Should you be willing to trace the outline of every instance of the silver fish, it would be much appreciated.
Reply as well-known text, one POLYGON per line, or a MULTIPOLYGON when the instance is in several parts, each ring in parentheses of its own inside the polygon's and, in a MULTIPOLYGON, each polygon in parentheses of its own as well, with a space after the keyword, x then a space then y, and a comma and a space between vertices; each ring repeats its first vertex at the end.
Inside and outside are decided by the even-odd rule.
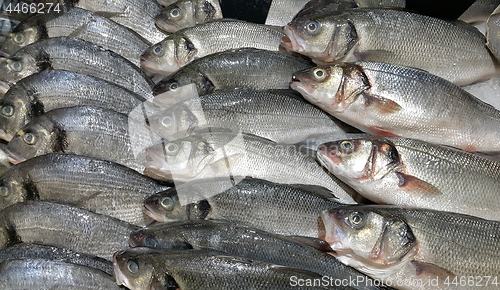
POLYGON ((496 7, 500 5, 500 0, 477 0, 457 19, 469 23, 485 22, 488 18, 493 12, 496 8, 496 7))
POLYGON ((181 29, 193 26, 217 19, 222 19, 223 17, 219 1, 215 0, 179 0, 165 7, 155 18, 155 22, 158 27, 166 32, 173 33, 181 29))
POLYGON ((500 61, 500 4, 493 12, 487 20, 486 25, 486 31, 487 45, 490 50, 495 57, 500 61))

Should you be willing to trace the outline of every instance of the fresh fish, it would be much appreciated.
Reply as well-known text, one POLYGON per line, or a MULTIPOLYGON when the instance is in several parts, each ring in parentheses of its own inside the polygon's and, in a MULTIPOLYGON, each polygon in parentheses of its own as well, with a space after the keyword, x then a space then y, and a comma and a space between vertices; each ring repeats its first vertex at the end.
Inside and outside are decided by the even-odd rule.
POLYGON ((486 31, 487 45, 490 50, 495 57, 500 61, 500 5, 494 11, 488 19, 486 23, 486 31))
POLYGON ((493 12, 500 4, 500 0, 477 0, 457 19, 469 23, 485 22, 488 18, 493 12))
POLYGON ((373 135, 395 137, 406 137, 454 147, 471 152, 500 152, 500 112, 444 79, 419 70, 381 63, 347 63, 331 66, 320 67, 295 73, 291 87, 299 92, 308 100, 331 114, 335 117, 363 131, 373 135))
POLYGON ((87 10, 76 8, 62 7, 60 12, 36 15, 23 22, 15 28, 10 36, 1 47, 2 52, 9 54, 14 53, 21 48, 42 39, 57 37, 68 36, 78 38, 96 44, 119 54, 127 59, 136 65, 140 65, 140 55, 148 48, 148 44, 144 43, 139 36, 128 29, 104 17, 95 14, 87 10))
POLYGON ((446 79, 458 85, 466 85, 492 76, 495 72, 495 65, 485 45, 486 41, 483 35, 474 28, 463 23, 445 21, 431 17, 398 10, 359 8, 310 17, 296 19, 284 28, 287 37, 283 38, 282 46, 286 49, 310 56, 317 63, 368 61, 381 62, 417 68, 446 79))
POLYGON ((231 20, 224 19, 224 20, 213 21, 192 27, 183 29, 169 36, 162 41, 152 46, 145 52, 141 58, 141 66, 150 72, 167 75, 172 73, 195 59, 211 54, 231 49, 250 47, 269 50, 278 51, 281 39, 285 34, 279 30, 268 26, 241 21, 231 20))
POLYGON ((1 175, 5 172, 11 167, 11 163, 9 161, 9 157, 6 151, 7 147, 7 145, 3 143, 0 143, 0 175, 1 175))
POLYGON ((85 290, 90 289, 103 290, 122 289, 116 285, 115 279, 111 276, 94 269, 80 265, 53 260, 41 259, 13 259, 0 263, 0 288, 5 290, 32 289, 64 289, 85 290))
POLYGON ((7 15, 1 15, 0 13, 0 44, 5 42, 14 28, 14 27, 20 23, 20 21, 12 18, 7 15))
POLYGON ((371 135, 364 133, 355 133, 337 132, 333 134, 328 134, 315 136, 294 144, 295 147, 300 151, 306 151, 311 150, 316 151, 320 145, 328 142, 341 140, 346 139, 369 138, 371 135))
POLYGON ((317 155, 318 160, 335 175, 355 189, 363 196, 377 203, 424 208, 468 214, 486 219, 500 221, 500 205, 497 201, 500 194, 500 163, 496 162, 453 148, 431 144, 422 141, 402 138, 388 138, 384 139, 366 139, 344 140, 327 143, 319 147, 317 155))
POLYGON ((302 279, 312 282, 316 278, 319 282, 322 277, 311 272, 289 268, 255 260, 231 256, 211 251, 202 250, 180 251, 164 251, 140 248, 136 248, 118 252, 114 255, 113 260, 116 278, 118 285, 123 285, 132 290, 139 289, 178 289, 189 290, 211 288, 216 288, 222 290, 236 289, 240 290, 249 289, 256 290, 273 289, 277 290, 282 289, 328 289, 327 287, 317 286, 291 286, 294 280, 302 279))
POLYGON ((0 138, 9 141, 22 127, 35 118, 40 116, 49 111, 59 108, 84 105, 100 107, 110 109, 123 114, 128 114, 143 102, 152 98, 152 95, 146 96, 139 95, 120 86, 94 77, 78 73, 59 70, 46 70, 41 72, 28 76, 9 89, 0 102, 0 138))
POLYGON ((394 286, 400 289, 458 289, 454 281, 460 281, 461 277, 480 277, 474 285, 486 289, 496 289, 494 282, 500 270, 500 223, 460 214, 419 209, 402 209, 384 206, 350 206, 330 210, 322 215, 327 232, 325 239, 335 251, 335 256, 346 265, 350 265, 375 279, 383 279, 387 286, 394 286), (488 276, 492 276, 490 281, 486 281, 488 276), (404 281, 410 279, 410 284, 404 281))
POLYGON ((314 159, 313 157, 302 154, 293 147, 279 144, 264 138, 249 134, 228 132, 214 132, 210 133, 202 133, 177 140, 165 141, 146 150, 147 158, 144 174, 176 182, 184 182, 200 178, 205 178, 239 176, 247 176, 269 180, 273 182, 311 184, 325 187, 333 192, 339 202, 348 203, 354 203, 353 197, 357 194, 334 176, 324 171, 314 159))
POLYGON ((45 245, 20 243, 22 244, 17 244, 4 249, 0 249, 0 262, 10 259, 43 259, 52 260, 79 265, 99 270, 113 277, 113 265, 111 261, 101 258, 81 253, 75 252, 71 250, 45 245))
POLYGON ((170 222, 178 220, 212 219, 227 220, 272 233, 286 235, 304 236, 316 238, 324 237, 324 228, 318 217, 322 210, 336 207, 341 205, 335 201, 331 192, 324 188, 312 185, 282 184, 251 178, 240 179, 236 177, 234 186, 228 178, 216 178, 193 181, 151 196, 145 200, 145 213, 159 222, 170 222))
POLYGON ((274 89, 288 89, 290 80, 293 73, 300 70, 312 67, 311 63, 303 58, 295 56, 286 52, 280 52, 252 49, 238 49, 209 55, 195 60, 177 71, 170 76, 157 83, 153 89, 153 94, 158 95, 167 91, 175 90, 182 86, 192 83, 196 84, 198 95, 204 95, 220 89, 244 88, 257 90, 274 89))
POLYGON ((498 75, 486 81, 474 84, 468 86, 462 87, 462 89, 473 95, 477 98, 486 103, 492 105, 495 109, 500 110, 500 75, 498 75))
POLYGON ((2 86, 5 91, 11 86, 22 79, 32 74, 49 69, 59 69, 71 71, 98 77, 110 82, 120 85, 140 95, 150 94, 153 83, 148 78, 139 68, 121 56, 113 52, 91 43, 79 39, 64 37, 57 37, 42 40, 24 47, 7 59, 0 59, 0 82, 4 82, 2 86))
POLYGON ((62 154, 48 154, 32 158, 15 165, 0 177, 0 209, 18 202, 35 199, 65 203, 102 214, 108 215, 133 224, 144 226, 151 222, 150 218, 144 215, 142 211, 144 199, 152 194, 168 189, 169 187, 160 185, 155 181, 131 169, 115 163, 78 155, 62 154))
MULTIPOLYGON (((325 243, 323 240, 307 239, 300 237, 294 239, 223 221, 212 221, 198 220, 166 224, 160 224, 141 229, 131 234, 130 243, 132 247, 147 247, 161 249, 183 249, 187 248, 200 249, 210 249, 228 254, 266 262, 293 268, 305 270, 325 276, 343 280, 356 280, 359 275, 364 281, 370 278, 349 267, 345 266, 333 257, 301 242, 302 240, 323 249, 325 243), (291 251, 295 254, 290 255, 291 251)), ((345 287, 349 289, 377 289, 377 287, 345 287)), ((324 249, 328 251, 328 246, 324 249)))
POLYGON ((211 127, 229 129, 234 132, 244 132, 267 138, 279 143, 292 144, 306 139, 312 136, 322 134, 331 134, 342 131, 342 124, 311 104, 285 94, 262 91, 243 91, 216 92, 202 97, 180 102, 166 110, 149 117, 149 122, 153 131, 166 139, 180 138, 194 134, 194 131, 211 127))
POLYGON ((100 257, 110 260, 113 253, 128 246, 128 239, 131 232, 141 228, 111 217, 95 213, 82 209, 66 205, 41 201, 27 201, 12 205, 0 211, 0 248, 4 248, 21 242, 26 243, 39 243, 59 247, 100 257))
POLYGON ((134 141, 143 143, 144 147, 151 146, 149 133, 146 129, 141 132, 129 130, 135 122, 126 115, 110 110, 96 107, 79 106, 75 107, 56 109, 32 120, 17 133, 9 143, 7 149, 11 162, 17 163, 33 157, 50 153, 60 153, 84 155, 118 163, 131 168, 139 172, 143 172, 143 167, 134 154, 134 141))
POLYGON ((158 27, 166 32, 173 33, 181 29, 204 23, 209 21, 223 18, 221 7, 218 0, 179 0, 165 7, 155 18, 155 22, 158 27))

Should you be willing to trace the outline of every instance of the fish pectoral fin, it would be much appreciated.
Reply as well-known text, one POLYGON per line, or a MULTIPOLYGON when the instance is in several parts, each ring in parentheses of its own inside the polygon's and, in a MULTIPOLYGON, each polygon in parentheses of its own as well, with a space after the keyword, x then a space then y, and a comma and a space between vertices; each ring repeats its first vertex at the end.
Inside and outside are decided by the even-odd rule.
POLYGON ((374 136, 392 137, 402 137, 398 135, 397 135, 386 129, 381 127, 375 126, 370 126, 369 129, 371 134, 376 135, 374 136))
POLYGON ((416 261, 411 261, 412 265, 414 266, 416 271, 416 275, 419 277, 431 277, 436 276, 441 280, 443 281, 450 277, 450 281, 456 276, 455 274, 448 270, 433 264, 429 263, 422 262, 416 261))
POLYGON ((386 61, 388 59, 393 57, 394 53, 394 52, 383 50, 369 50, 367 51, 360 51, 356 52, 356 51, 353 53, 354 57, 359 61, 365 61, 382 62, 386 61))
POLYGON ((414 176, 405 174, 400 172, 395 172, 399 180, 399 187, 405 191, 410 191, 415 193, 421 196, 432 196, 441 195, 442 193, 440 190, 431 184, 418 178, 414 176))
POLYGON ((70 37, 77 38, 83 31, 87 30, 88 26, 88 25, 90 22, 94 22, 94 20, 92 20, 88 22, 83 24, 77 28, 67 36, 70 37))
POLYGON ((337 198, 333 193, 332 191, 324 187, 316 185, 304 184, 292 184, 289 186, 300 190, 311 192, 323 198, 328 199, 337 199, 337 198))
POLYGON ((322 252, 331 252, 333 251, 330 246, 327 242, 319 238, 308 237, 304 236, 284 236, 285 239, 290 241, 293 242, 312 247, 322 252))
POLYGON ((361 94, 364 98, 365 102, 365 106, 368 107, 372 108, 378 111, 379 113, 384 114, 389 114, 397 112, 401 110, 402 108, 399 104, 389 99, 377 95, 366 93, 361 94))

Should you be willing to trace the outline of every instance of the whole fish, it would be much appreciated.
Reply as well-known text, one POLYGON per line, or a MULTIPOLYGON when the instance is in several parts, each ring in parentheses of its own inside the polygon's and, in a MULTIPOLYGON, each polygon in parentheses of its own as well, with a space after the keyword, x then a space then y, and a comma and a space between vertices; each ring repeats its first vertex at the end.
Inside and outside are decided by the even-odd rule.
POLYGON ((78 38, 96 44, 119 54, 127 59, 136 65, 140 65, 140 55, 149 47, 139 36, 128 29, 106 18, 93 13, 90 11, 74 7, 62 7, 60 12, 43 14, 36 15, 16 26, 9 38, 1 45, 1 51, 10 54, 14 53, 21 48, 42 39, 57 37, 68 36, 78 38))
POLYGON ((170 222, 178 220, 215 219, 231 221, 272 233, 285 235, 304 236, 316 238, 324 237, 324 228, 318 217, 322 210, 336 207, 341 205, 334 200, 332 192, 324 188, 312 185, 282 184, 251 178, 240 179, 234 178, 239 182, 233 185, 228 178, 216 178, 192 181, 153 195, 144 200, 145 213, 159 222, 170 222))
POLYGON ((81 290, 92 289, 101 290, 122 289, 116 283, 114 278, 97 270, 80 265, 53 260, 41 259, 13 259, 0 263, 0 285, 1 289, 9 290, 26 289, 70 289, 81 290))
POLYGON ((17 244, 4 249, 0 249, 0 262, 12 259, 44 259, 57 261, 79 265, 99 270, 113 277, 113 265, 111 261, 98 257, 92 256, 82 253, 75 252, 68 249, 44 245, 25 243, 17 244))
POLYGON ((486 26, 486 31, 487 45, 490 50, 495 57, 500 61, 500 4, 499 7, 492 12, 491 16, 487 19, 486 26))
POLYGON ((140 289, 178 289, 189 290, 211 288, 215 288, 223 290, 236 289, 242 290, 247 289, 257 290, 272 289, 278 290, 283 289, 329 289, 320 285, 313 287, 311 282, 315 279, 321 280, 321 276, 307 271, 299 270, 254 260, 222 254, 217 252, 201 250, 167 251, 139 248, 118 252, 114 255, 113 260, 116 278, 118 285, 123 285, 131 290, 140 289), (293 280, 296 284, 298 279, 310 280, 311 286, 292 286, 293 280))
POLYGON ((280 52, 252 49, 237 49, 209 55, 202 58, 197 59, 183 67, 173 74, 157 83, 153 89, 153 93, 156 95, 169 91, 175 90, 182 86, 192 83, 196 84, 198 95, 204 95, 222 89, 244 88, 257 90, 274 89, 288 89, 290 80, 293 73, 300 70, 312 67, 311 63, 303 58, 298 57, 286 52, 280 52))
POLYGON ((351 206, 332 209, 322 215, 327 232, 325 239, 335 251, 335 256, 346 265, 350 265, 375 279, 383 279, 386 285, 404 289, 456 289, 461 277, 481 277, 473 281, 472 285, 486 289, 496 289, 495 280, 500 271, 500 223, 459 214, 420 209, 402 209, 384 206, 351 206), (411 282, 405 283, 405 279, 411 282))
POLYGON ((222 19, 224 20, 213 21, 192 27, 180 30, 164 39, 164 40, 150 47, 141 57, 141 67, 151 72, 160 74, 169 75, 183 66, 198 58, 211 54, 231 49, 250 47, 269 50, 278 51, 281 39, 285 35, 281 30, 268 26, 241 21, 222 19))
MULTIPOLYGON (((356 280, 359 275, 365 280, 369 278, 349 267, 345 266, 333 257, 306 244, 302 244, 299 238, 297 242, 290 238, 223 221, 212 221, 198 220, 193 221, 178 222, 170 224, 161 224, 141 229, 131 234, 130 243, 132 247, 147 247, 159 249, 181 249, 190 247, 194 249, 208 249, 236 256, 263 261, 297 269, 301 269, 329 277, 333 277, 337 279, 356 280), (291 251, 295 254, 290 255, 291 251)), ((324 247, 324 240, 305 239, 305 243, 309 242, 320 248, 324 247)), ((349 289, 377 289, 377 287, 345 287, 349 289)))
POLYGON ((385 9, 360 8, 295 19, 284 29, 287 37, 283 38, 282 46, 288 50, 295 51, 309 56, 317 63, 368 61, 380 62, 417 68, 446 79, 458 85, 466 85, 492 76, 495 72, 495 65, 485 45, 486 41, 483 35, 476 29, 463 23, 453 22, 447 22, 439 19, 404 11, 385 9))
POLYGON ((488 18, 493 12, 500 4, 500 0, 477 0, 457 19, 469 23, 485 22, 488 18))
POLYGON ((102 214, 108 215, 133 224, 144 226, 151 222, 150 218, 144 215, 142 211, 144 199, 152 194, 168 189, 169 187, 160 185, 155 181, 131 169, 115 163, 84 156, 67 154, 48 154, 29 159, 11 167, 4 175, 0 176, 0 208, 6 207, 17 202, 28 200, 44 200, 65 203, 102 214))
POLYGON ((128 114, 135 108, 152 96, 139 95, 118 85, 87 75, 60 70, 46 70, 26 77, 10 88, 0 101, 0 138, 9 141, 22 127, 35 118, 40 116, 49 111, 59 108, 87 105, 110 109, 123 114, 128 114))
POLYGON ((194 131, 210 127, 229 129, 234 132, 243 132, 257 135, 281 143, 292 144, 306 139, 315 135, 343 132, 341 123, 311 104, 285 94, 263 91, 245 90, 241 91, 229 91, 217 92, 197 98, 180 102, 161 112, 149 117, 149 122, 152 130, 161 136, 168 139, 180 138, 194 134, 194 131))
POLYGON ((213 132, 209 133, 203 133, 176 140, 166 141, 146 149, 147 161, 144 165, 146 175, 176 182, 184 182, 200 178, 205 178, 239 176, 247 176, 269 180, 273 182, 311 184, 325 187, 333 192, 339 202, 348 203, 354 203, 353 197, 357 194, 334 176, 324 171, 314 159, 313 157, 302 154, 293 147, 279 144, 258 136, 243 133, 223 132, 213 132))
POLYGON ((59 69, 71 71, 98 77, 110 82, 120 85, 140 95, 150 94, 153 83, 149 79, 139 68, 121 56, 112 51, 106 50, 99 46, 85 41, 74 38, 62 37, 56 37, 43 40, 31 44, 19 50, 9 58, 4 59, 0 59, 0 81, 5 92, 11 86, 22 79, 32 74, 49 69, 59 69))
POLYGON ((444 79, 416 69, 380 63, 360 62, 362 63, 347 63, 316 68, 295 73, 291 86, 311 102, 341 120, 369 134, 381 136, 414 138, 433 143, 447 145, 471 152, 492 152, 496 154, 500 151, 500 112, 444 79))
POLYGON ((86 106, 73 107, 56 109, 32 120, 19 131, 9 143, 7 149, 11 162, 17 163, 33 157, 50 153, 61 153, 82 155, 93 157, 118 163, 131 168, 139 172, 143 172, 143 166, 134 154, 136 142, 142 143, 144 147, 151 146, 152 142, 148 131, 139 132, 130 130, 135 120, 131 119, 126 115, 111 110, 86 106))
POLYGON ((131 232, 141 228, 105 215, 95 213, 82 209, 66 205, 41 201, 26 201, 8 207, 0 211, 0 248, 5 248, 16 243, 39 243, 59 247, 63 247, 75 251, 104 258, 110 260, 113 253, 128 246, 128 239, 131 232))
POLYGON ((355 189, 363 196, 378 203, 433 209, 467 214, 491 220, 500 220, 500 205, 497 201, 500 194, 500 163, 489 160, 476 155, 452 148, 432 144, 417 140, 401 138, 386 138, 384 139, 365 139, 343 140, 324 144, 319 147, 317 155, 318 160, 335 175, 355 189))

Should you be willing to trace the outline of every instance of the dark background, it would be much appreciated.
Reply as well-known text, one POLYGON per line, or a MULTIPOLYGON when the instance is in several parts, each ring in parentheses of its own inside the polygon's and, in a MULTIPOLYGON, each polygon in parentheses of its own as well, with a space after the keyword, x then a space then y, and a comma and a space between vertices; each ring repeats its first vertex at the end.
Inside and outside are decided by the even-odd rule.
POLYGON ((414 0, 406 0, 406 9, 411 11, 415 11, 421 14, 430 16, 437 17, 444 19, 454 19, 458 18, 461 14, 467 10, 475 0, 414 0))

